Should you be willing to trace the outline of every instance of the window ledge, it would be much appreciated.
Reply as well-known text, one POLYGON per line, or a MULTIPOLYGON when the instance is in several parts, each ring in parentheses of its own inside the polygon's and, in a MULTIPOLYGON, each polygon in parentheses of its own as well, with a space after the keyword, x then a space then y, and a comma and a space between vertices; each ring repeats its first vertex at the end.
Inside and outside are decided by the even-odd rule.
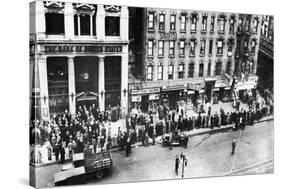
POLYGON ((225 31, 223 31, 219 30, 218 33, 219 34, 225 34, 225 31))
POLYGON ((189 57, 195 57, 195 55, 189 55, 189 57))
POLYGON ((229 34, 234 34, 234 31, 229 31, 229 34))
POLYGON ((166 30, 162 29, 157 30, 160 32, 158 33, 165 33, 165 31, 166 30))
POLYGON ((156 31, 153 29, 148 29, 149 34, 150 33, 154 33, 156 31))
POLYGON ((153 55, 147 55, 147 58, 152 59, 153 59, 153 55))
POLYGON ((206 30, 202 30, 201 32, 202 34, 206 34, 208 32, 206 30))
POLYGON ((185 55, 179 55, 180 58, 185 58, 185 55))
POLYGON ((217 57, 219 57, 223 56, 223 54, 216 54, 217 57))
POLYGON ((158 55, 158 58, 164 58, 164 55, 158 55))
POLYGON ((205 54, 201 54, 198 56, 203 57, 205 56, 205 54))
POLYGON ((191 30, 190 33, 192 34, 196 34, 197 31, 195 30, 191 30))
POLYGON ((214 34, 214 31, 210 31, 210 34, 214 34))
POLYGON ((177 31, 175 30, 171 30, 170 28, 169 32, 175 33, 177 31))
POLYGON ((186 30, 182 30, 181 28, 180 33, 186 33, 186 30))
POLYGON ((213 54, 208 54, 208 57, 212 57, 213 54))
POLYGON ((169 58, 175 58, 175 55, 169 55, 169 58))

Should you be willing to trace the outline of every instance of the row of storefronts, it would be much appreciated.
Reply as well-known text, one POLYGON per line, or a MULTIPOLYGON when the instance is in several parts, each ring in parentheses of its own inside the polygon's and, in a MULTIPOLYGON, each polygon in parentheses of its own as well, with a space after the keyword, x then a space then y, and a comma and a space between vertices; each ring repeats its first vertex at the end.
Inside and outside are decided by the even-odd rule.
POLYGON ((255 90, 257 82, 257 78, 256 76, 246 81, 237 81, 233 84, 233 79, 218 79, 220 80, 212 79, 206 79, 202 82, 194 84, 189 83, 169 85, 164 85, 155 87, 151 87, 139 89, 132 89, 130 92, 130 98, 131 108, 139 108, 143 111, 147 111, 151 108, 157 107, 159 105, 167 105, 171 109, 178 109, 184 106, 187 110, 191 110, 198 111, 207 103, 216 104, 220 102, 232 102, 234 97, 233 92, 237 91, 240 98, 242 98, 241 93, 243 96, 245 92, 253 94, 255 90))

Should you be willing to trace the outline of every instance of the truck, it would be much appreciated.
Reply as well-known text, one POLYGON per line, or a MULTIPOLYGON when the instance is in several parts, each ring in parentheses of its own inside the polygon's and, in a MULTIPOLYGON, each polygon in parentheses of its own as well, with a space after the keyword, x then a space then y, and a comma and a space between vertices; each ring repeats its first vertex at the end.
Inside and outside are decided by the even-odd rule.
POLYGON ((109 170, 112 168, 113 164, 110 152, 109 151, 105 151, 97 153, 93 153, 91 148, 90 150, 84 150, 84 152, 80 153, 73 154, 72 161, 72 162, 65 164, 62 166, 62 170, 54 175, 54 182, 55 186, 71 185, 76 184, 82 184, 86 182, 88 178, 92 178, 94 176, 99 179, 101 179, 104 175, 105 171, 109 170))

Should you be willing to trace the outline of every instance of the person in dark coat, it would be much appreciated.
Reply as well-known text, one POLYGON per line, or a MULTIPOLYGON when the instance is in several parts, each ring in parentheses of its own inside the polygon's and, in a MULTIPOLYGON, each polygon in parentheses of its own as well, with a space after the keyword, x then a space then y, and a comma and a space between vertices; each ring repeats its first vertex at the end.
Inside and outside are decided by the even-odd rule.
POLYGON ((236 141, 235 138, 232 142, 232 150, 231 154, 234 155, 236 146, 236 141))
POLYGON ((180 161, 178 156, 176 156, 175 163, 175 171, 177 175, 178 173, 179 165, 180 161))
POLYGON ((63 145, 60 147, 60 149, 61 163, 63 164, 65 160, 65 149, 63 145))

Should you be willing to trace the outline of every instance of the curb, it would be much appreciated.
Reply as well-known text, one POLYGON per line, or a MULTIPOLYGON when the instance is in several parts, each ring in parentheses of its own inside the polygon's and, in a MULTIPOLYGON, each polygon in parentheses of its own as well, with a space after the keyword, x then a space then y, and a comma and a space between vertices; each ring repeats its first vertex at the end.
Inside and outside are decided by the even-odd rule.
MULTIPOLYGON (((225 126, 221 126, 221 127, 208 130, 195 133, 190 134, 186 134, 190 137, 191 137, 208 133, 212 134, 225 131, 231 130, 233 128, 234 124, 232 124, 225 126)), ((56 164, 61 164, 56 161, 51 163, 41 164, 37 165, 33 163, 29 163, 31 167, 37 168, 49 166, 56 164)), ((254 124, 269 121, 274 120, 274 117, 271 117, 263 119, 256 121, 254 121, 254 124)), ((117 152, 119 151, 119 147, 117 146, 113 146, 110 151, 113 152, 117 152)), ((132 148, 136 148, 137 147, 144 146, 141 144, 134 144, 130 147, 132 148)), ((71 162, 71 159, 67 159, 66 158, 65 163, 71 162)), ((155 144, 159 144, 161 143, 157 143, 155 144)), ((254 126, 253 124, 252 126, 254 126)))

